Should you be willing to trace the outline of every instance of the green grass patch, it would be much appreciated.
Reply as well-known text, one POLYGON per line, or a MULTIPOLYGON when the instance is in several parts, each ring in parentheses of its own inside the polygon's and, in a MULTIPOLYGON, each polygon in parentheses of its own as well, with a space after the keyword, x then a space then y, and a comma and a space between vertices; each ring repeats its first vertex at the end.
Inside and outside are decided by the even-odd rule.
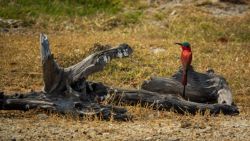
POLYGON ((142 16, 142 11, 138 10, 139 11, 131 11, 124 13, 122 15, 121 14, 119 18, 120 18, 123 24, 123 25, 127 25, 139 23, 140 19, 142 16))
POLYGON ((119 0, 65 0, 0 0, 0 17, 6 18, 17 19, 25 19, 36 18, 42 15, 45 15, 55 17, 61 16, 64 17, 70 17, 83 16, 92 15, 98 13, 116 14, 121 8, 121 4, 119 0))

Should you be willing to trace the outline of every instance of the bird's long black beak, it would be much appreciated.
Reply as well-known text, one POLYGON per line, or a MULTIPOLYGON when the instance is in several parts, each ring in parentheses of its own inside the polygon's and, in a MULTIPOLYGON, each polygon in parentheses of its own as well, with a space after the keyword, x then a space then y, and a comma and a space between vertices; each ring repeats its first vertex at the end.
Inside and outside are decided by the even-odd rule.
POLYGON ((180 43, 174 43, 181 46, 183 45, 180 43))

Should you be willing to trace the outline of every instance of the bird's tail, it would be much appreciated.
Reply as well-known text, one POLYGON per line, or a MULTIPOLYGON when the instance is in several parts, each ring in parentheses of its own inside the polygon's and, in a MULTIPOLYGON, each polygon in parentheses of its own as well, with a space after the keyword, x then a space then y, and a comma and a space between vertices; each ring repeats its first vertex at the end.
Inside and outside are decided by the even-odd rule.
POLYGON ((184 70, 183 71, 182 83, 185 87, 187 84, 187 75, 188 69, 184 70))
POLYGON ((182 80, 183 88, 183 92, 182 95, 183 93, 183 98, 185 98, 185 91, 187 83, 187 75, 188 69, 184 70, 183 71, 183 76, 182 80))
POLYGON ((182 95, 183 93, 183 98, 185 98, 185 92, 186 86, 184 84, 183 88, 183 92, 182 95))

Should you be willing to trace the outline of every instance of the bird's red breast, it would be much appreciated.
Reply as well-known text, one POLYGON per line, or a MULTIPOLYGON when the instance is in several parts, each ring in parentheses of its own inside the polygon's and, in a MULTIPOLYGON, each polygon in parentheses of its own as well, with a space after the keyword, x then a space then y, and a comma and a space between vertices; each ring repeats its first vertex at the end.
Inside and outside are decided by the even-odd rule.
POLYGON ((181 60, 183 68, 183 74, 182 83, 184 86, 187 85, 187 71, 190 65, 191 65, 192 59, 192 54, 191 50, 183 50, 181 54, 181 60))
POLYGON ((187 67, 189 67, 192 61, 192 52, 188 50, 183 50, 181 54, 181 60, 183 67, 183 69, 187 69, 187 67))

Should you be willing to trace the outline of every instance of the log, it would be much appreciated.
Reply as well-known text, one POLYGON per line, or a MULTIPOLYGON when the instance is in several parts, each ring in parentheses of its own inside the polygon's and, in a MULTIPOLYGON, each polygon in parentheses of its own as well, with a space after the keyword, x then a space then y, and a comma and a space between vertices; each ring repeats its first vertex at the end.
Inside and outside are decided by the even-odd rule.
POLYGON ((198 113, 203 114, 208 113, 212 115, 215 115, 221 113, 225 115, 238 115, 239 113, 238 107, 235 105, 229 105, 225 103, 201 103, 189 101, 184 99, 180 96, 174 93, 170 94, 165 94, 154 92, 149 91, 141 89, 142 90, 138 90, 115 88, 103 85, 102 83, 97 83, 91 82, 92 86, 95 90, 91 93, 95 93, 97 97, 102 97, 104 96, 107 101, 111 101, 110 105, 111 104, 114 104, 123 103, 127 105, 135 105, 140 104, 147 107, 147 106, 152 107, 157 110, 171 110, 178 113, 183 114, 187 114, 189 113, 194 115, 198 113), (103 90, 103 91, 98 93, 99 90, 103 90), (104 95, 102 94, 105 93, 104 95))
MULTIPOLYGON (((213 70, 209 70, 204 73, 200 73, 195 71, 191 66, 188 72, 188 80, 186 88, 186 98, 190 101, 201 103, 215 103, 231 105, 233 104, 232 98, 232 94, 227 82, 226 81, 222 76, 218 75, 215 74, 213 70)), ((171 77, 170 78, 166 78, 154 77, 149 80, 144 82, 141 87, 142 89, 166 95, 167 94, 173 94, 180 95, 182 94, 183 86, 181 83, 182 73, 182 69, 181 69, 171 77)))
POLYGON ((172 110, 175 112, 182 114, 192 114, 194 115, 198 113, 203 114, 207 112, 212 115, 216 115, 217 114, 222 113, 226 115, 238 115, 239 113, 238 109, 237 107, 233 105, 221 104, 212 104, 200 103, 189 101, 186 100, 181 97, 174 94, 162 94, 154 92, 152 92, 144 90, 132 90, 114 89, 110 89, 110 93, 111 91, 115 96, 116 101, 122 102, 124 103, 133 105, 140 104, 143 106, 147 106, 152 107, 157 110, 172 110))
POLYGON ((99 116, 103 119, 108 119, 113 118, 117 120, 126 120, 130 118, 130 115, 126 113, 127 111, 123 108, 116 107, 111 105, 102 105, 96 98, 96 94, 106 92, 106 87, 102 90, 96 90, 97 86, 86 81, 89 75, 99 71, 102 71, 108 62, 109 62, 113 59, 118 58, 128 57, 133 52, 130 46, 126 44, 120 44, 118 47, 104 50, 92 54, 78 63, 74 65, 67 68, 63 68, 58 65, 52 54, 50 50, 49 41, 45 34, 41 33, 40 37, 40 41, 41 61, 42 65, 44 86, 43 91, 39 92, 35 92, 24 94, 6 95, 3 93, 0 94, 0 110, 21 110, 40 109, 52 111, 57 112, 63 114, 70 114, 75 116, 79 116, 83 117, 88 116, 99 116))
POLYGON ((187 92, 188 99, 183 99, 178 95, 182 86, 180 83, 181 70, 170 78, 153 78, 150 80, 144 82, 140 90, 125 90, 118 88, 115 89, 111 87, 99 83, 87 81, 89 75, 103 70, 107 63, 116 58, 121 58, 130 56, 133 51, 129 45, 125 44, 120 44, 119 47, 107 49, 93 53, 78 63, 66 68, 59 67, 50 50, 49 41, 46 35, 42 33, 40 36, 40 48, 44 87, 41 92, 32 92, 23 94, 19 93, 12 95, 5 94, 0 92, 0 110, 21 110, 26 111, 32 109, 39 109, 82 117, 91 116, 98 116, 104 119, 129 120, 131 116, 126 109, 120 107, 114 106, 117 103, 121 102, 132 105, 140 103, 144 105, 150 104, 154 109, 161 110, 172 110, 181 114, 188 113, 195 114, 199 112, 204 113, 208 110, 212 114, 222 113, 228 115, 237 115, 239 112, 236 106, 232 104, 232 95, 227 83, 223 77, 217 75, 211 71, 204 74, 196 72, 192 69, 189 73, 187 92), (110 103, 106 104, 110 96, 114 98, 115 103, 110 103), (217 99, 217 103, 213 102, 217 99))

